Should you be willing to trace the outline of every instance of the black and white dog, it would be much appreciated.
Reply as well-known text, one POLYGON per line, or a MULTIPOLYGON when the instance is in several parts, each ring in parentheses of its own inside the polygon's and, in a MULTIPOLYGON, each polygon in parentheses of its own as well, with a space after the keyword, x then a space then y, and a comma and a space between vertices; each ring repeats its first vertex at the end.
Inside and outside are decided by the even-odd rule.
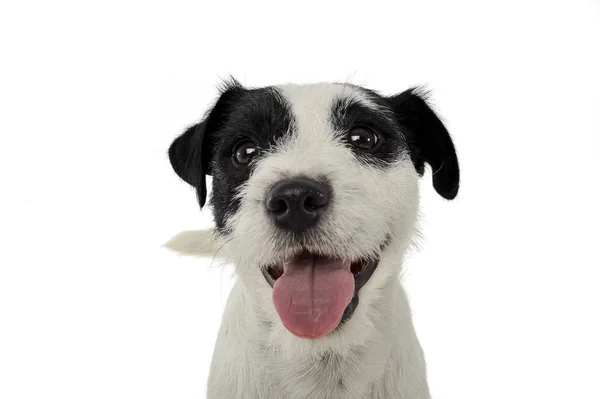
POLYGON ((233 80, 224 86, 219 99, 201 122, 189 128, 170 145, 169 158, 176 173, 196 189, 200 207, 205 205, 207 194, 205 175, 213 176, 211 203, 216 224, 215 236, 230 261, 235 264, 238 278, 227 303, 212 362, 208 386, 208 398, 283 399, 390 398, 421 399, 430 397, 423 353, 415 333, 405 292, 398 277, 405 253, 417 233, 419 195, 418 182, 427 162, 432 168, 434 189, 445 199, 454 199, 459 188, 459 167, 454 146, 446 128, 427 103, 424 94, 415 88, 390 97, 350 84, 283 85, 249 90, 233 80))

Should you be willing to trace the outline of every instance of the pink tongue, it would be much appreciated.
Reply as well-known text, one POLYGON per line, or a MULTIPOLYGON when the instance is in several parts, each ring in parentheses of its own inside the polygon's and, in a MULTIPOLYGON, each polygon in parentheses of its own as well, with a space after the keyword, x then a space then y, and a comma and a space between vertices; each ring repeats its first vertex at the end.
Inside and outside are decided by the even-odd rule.
POLYGON ((339 260, 323 258, 305 254, 284 264, 284 274, 276 281, 273 291, 273 298, 276 309, 285 327, 291 332, 299 337, 315 339, 322 337, 330 333, 337 327, 341 320, 345 309, 352 299, 354 292, 354 277, 350 270, 350 262, 343 262, 339 260))

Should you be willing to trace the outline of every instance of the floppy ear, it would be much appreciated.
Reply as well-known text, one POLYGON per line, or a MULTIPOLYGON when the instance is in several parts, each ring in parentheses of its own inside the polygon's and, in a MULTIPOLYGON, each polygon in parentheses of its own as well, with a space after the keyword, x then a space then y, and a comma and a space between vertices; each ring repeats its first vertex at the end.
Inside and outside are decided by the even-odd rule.
POLYGON ((186 129, 171 145, 168 151, 170 161, 174 170, 181 179, 196 188, 198 200, 201 208, 205 205, 207 193, 206 182, 206 175, 212 175, 212 161, 214 149, 215 135, 225 126, 232 107, 239 99, 245 90, 237 80, 232 80, 223 84, 221 95, 213 107, 201 122, 186 129))
POLYGON ((207 168, 203 165, 202 152, 205 133, 206 121, 201 122, 186 129, 184 133, 174 140, 169 149, 168 153, 171 164, 174 170, 180 178, 192 186, 196 188, 199 202, 201 207, 206 203, 206 177, 207 168))
POLYGON ((449 133, 440 119, 426 102, 426 96, 423 92, 413 88, 387 99, 393 110, 398 122, 406 134, 412 161, 418 173, 422 176, 424 172, 424 163, 431 164, 433 185, 438 194, 447 199, 452 199, 456 197, 459 187, 459 166, 455 149, 449 133))

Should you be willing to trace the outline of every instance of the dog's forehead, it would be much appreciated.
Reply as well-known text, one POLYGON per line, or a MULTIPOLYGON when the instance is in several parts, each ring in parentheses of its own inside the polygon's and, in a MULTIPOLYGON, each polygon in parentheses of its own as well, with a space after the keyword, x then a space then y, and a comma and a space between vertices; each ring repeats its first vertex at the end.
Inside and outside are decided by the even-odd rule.
POLYGON ((288 84, 276 86, 283 98, 289 106, 295 118, 300 121, 305 120, 317 120, 322 122, 330 116, 334 106, 339 103, 348 103, 352 102, 360 104, 376 112, 379 108, 367 91, 353 85, 340 83, 317 83, 315 84, 288 84))

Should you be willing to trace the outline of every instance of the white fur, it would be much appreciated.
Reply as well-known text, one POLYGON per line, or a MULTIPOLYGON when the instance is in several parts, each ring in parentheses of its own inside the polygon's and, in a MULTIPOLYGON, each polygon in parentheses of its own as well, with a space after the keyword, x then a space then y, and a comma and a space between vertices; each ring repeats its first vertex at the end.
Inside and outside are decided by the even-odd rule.
POLYGON ((256 398, 315 399, 356 398, 387 398, 424 399, 429 397, 424 357, 413 327, 408 301, 399 279, 404 255, 417 232, 418 194, 417 174, 407 154, 403 154, 394 165, 384 168, 360 162, 352 152, 338 137, 343 133, 332 131, 329 115, 333 101, 340 98, 352 99, 376 110, 377 106, 360 91, 349 85, 289 85, 280 87, 281 94, 290 105, 296 121, 295 130, 255 164, 250 178, 238 192, 241 202, 238 212, 228 220, 231 235, 217 238, 230 260, 235 263, 238 278, 226 306, 212 362, 207 395, 210 399, 256 398), (297 249, 287 247, 276 228, 271 224, 264 206, 265 191, 281 178, 299 176, 313 178, 326 177, 331 184, 333 197, 327 216, 320 221, 316 232, 323 240, 309 244, 310 250, 352 260, 370 256, 380 256, 380 262, 372 277, 359 292, 360 303, 352 317, 340 328, 324 338, 311 340, 296 337, 283 326, 274 307, 271 288, 262 275, 261 268, 285 257, 297 249), (378 253, 387 236, 392 238, 383 253, 378 253))

